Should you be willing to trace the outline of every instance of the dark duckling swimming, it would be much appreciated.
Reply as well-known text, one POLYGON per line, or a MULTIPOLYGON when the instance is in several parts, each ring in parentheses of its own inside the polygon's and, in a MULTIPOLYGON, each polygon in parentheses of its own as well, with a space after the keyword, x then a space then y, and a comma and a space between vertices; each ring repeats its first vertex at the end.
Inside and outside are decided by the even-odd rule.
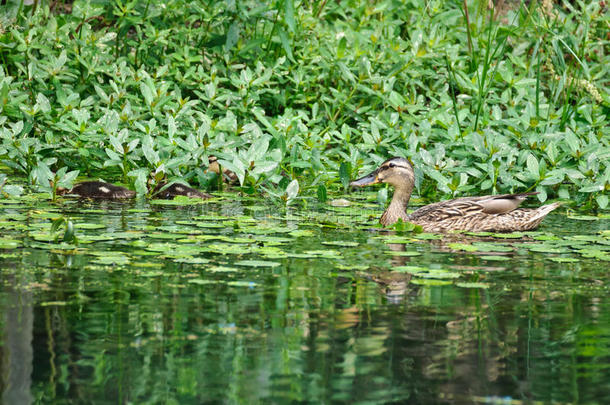
POLYGON ((86 181, 74 185, 71 190, 60 190, 60 194, 73 194, 78 195, 83 198, 100 199, 126 199, 135 198, 136 192, 123 187, 100 181, 86 181))
POLYGON ((153 198, 164 199, 172 199, 177 196, 185 196, 191 198, 196 198, 207 199, 212 197, 211 195, 200 191, 191 187, 178 183, 174 183, 166 187, 165 187, 167 183, 161 181, 154 189, 152 193, 153 198))

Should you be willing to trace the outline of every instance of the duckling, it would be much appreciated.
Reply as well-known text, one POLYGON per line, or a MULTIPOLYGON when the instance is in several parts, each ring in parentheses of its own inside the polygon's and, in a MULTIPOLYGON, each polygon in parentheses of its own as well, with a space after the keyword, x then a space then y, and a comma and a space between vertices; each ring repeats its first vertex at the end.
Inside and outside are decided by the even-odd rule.
POLYGON ((226 180, 228 184, 238 184, 239 181, 237 175, 233 172, 227 169, 223 169, 221 174, 220 170, 220 166, 218 162, 218 158, 212 155, 208 157, 209 165, 206 171, 210 171, 215 173, 221 176, 226 180))
POLYGON ((191 198, 196 198, 207 199, 212 197, 211 195, 200 191, 180 183, 174 183, 163 189, 167 183, 165 182, 160 182, 153 190, 152 195, 154 198, 165 199, 172 199, 176 196, 185 196, 191 198))
POLYGON ((86 181, 74 185, 71 190, 63 189, 58 191, 59 194, 75 194, 84 198, 99 199, 125 199, 134 198, 136 194, 135 192, 126 188, 108 183, 99 181, 86 181))
POLYGON ((351 186, 360 187, 378 183, 387 183, 394 186, 395 191, 390 204, 381 217, 380 222, 384 227, 395 223, 400 219, 422 226, 423 230, 427 232, 442 232, 454 230, 460 230, 477 232, 486 231, 502 232, 523 231, 535 229, 549 212, 557 208, 561 204, 557 203, 545 205, 535 209, 517 208, 527 197, 539 193, 533 192, 473 197, 465 197, 431 204, 420 208, 409 215, 405 212, 413 190, 415 177, 412 165, 408 160, 400 157, 393 157, 382 163, 379 168, 367 175, 350 183, 351 186))

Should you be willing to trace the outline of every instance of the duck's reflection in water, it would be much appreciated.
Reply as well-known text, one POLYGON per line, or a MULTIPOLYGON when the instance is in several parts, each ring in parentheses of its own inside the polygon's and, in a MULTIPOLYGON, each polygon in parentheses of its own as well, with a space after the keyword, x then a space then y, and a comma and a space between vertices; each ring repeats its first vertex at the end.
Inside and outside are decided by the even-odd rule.
MULTIPOLYGON (((408 273, 406 273, 384 270, 377 273, 368 274, 367 277, 379 285, 386 297, 389 303, 398 304, 402 302, 409 289, 408 288, 412 275, 408 273)), ((408 256, 393 255, 391 261, 391 269, 393 269, 406 264, 408 256)), ((386 243, 389 250, 396 252, 402 252, 406 251, 406 245, 402 243, 386 243)))

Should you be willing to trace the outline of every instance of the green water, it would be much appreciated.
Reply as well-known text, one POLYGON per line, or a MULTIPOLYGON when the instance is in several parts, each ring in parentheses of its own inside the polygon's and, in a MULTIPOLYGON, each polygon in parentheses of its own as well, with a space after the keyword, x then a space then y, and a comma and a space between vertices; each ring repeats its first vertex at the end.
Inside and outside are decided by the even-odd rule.
POLYGON ((608 273, 610 250, 608 218, 568 217, 561 210, 547 218, 538 232, 521 235, 474 236, 396 235, 370 230, 380 212, 373 203, 346 208, 324 206, 298 210, 262 205, 260 201, 222 201, 187 207, 151 205, 147 203, 86 203, 70 201, 58 206, 0 200, 0 357, 2 402, 9 404, 34 403, 313 403, 532 403, 610 403, 610 308, 608 273), (55 243, 49 234, 51 219, 61 214, 74 222, 79 246, 55 243))

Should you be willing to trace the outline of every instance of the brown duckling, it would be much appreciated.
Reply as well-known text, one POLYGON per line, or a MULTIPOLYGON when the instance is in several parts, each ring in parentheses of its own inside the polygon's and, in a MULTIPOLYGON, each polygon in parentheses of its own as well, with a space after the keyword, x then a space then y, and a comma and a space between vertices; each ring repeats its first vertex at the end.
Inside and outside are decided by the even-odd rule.
MULTIPOLYGON (((239 181, 237 175, 233 172, 227 169, 222 169, 222 176, 227 183, 232 184, 237 184, 239 181)), ((220 166, 218 162, 218 157, 211 155, 213 156, 209 156, 209 165, 206 171, 210 171, 215 173, 221 176, 220 170, 220 166)))
POLYGON ((382 163, 380 167, 371 173, 357 180, 350 182, 351 186, 360 187, 378 183, 387 183, 395 187, 394 194, 391 203, 382 215, 380 221, 383 226, 388 226, 395 223, 400 219, 419 225, 427 232, 442 232, 451 230, 508 232, 515 231, 525 231, 535 229, 548 213, 559 207, 559 203, 548 204, 535 209, 517 208, 528 196, 538 194, 535 192, 460 198, 431 204, 420 208, 410 214, 405 213, 413 190, 415 177, 412 165, 408 160, 400 157, 393 157, 382 163))
POLYGON ((71 190, 63 189, 58 191, 59 194, 75 194, 84 198, 99 199, 124 199, 135 198, 136 192, 123 187, 100 181, 85 181, 74 185, 71 190))

